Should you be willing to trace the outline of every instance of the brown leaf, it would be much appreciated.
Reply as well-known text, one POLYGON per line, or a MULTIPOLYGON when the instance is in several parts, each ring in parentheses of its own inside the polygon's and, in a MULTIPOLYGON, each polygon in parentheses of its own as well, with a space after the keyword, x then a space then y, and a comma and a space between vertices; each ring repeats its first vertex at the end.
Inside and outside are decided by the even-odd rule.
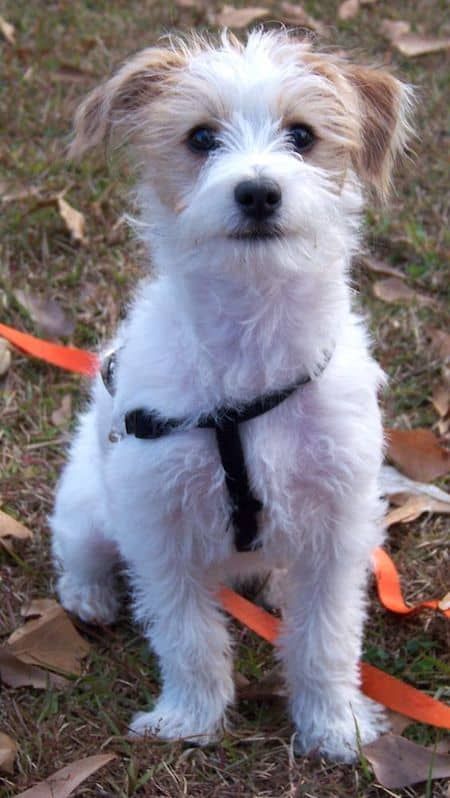
POLYGON ((380 32, 393 43, 394 43, 401 37, 410 32, 410 23, 402 20, 394 20, 384 19, 381 21, 380 32))
POLYGON ((56 688, 63 688, 71 683, 61 676, 42 669, 33 665, 26 664, 19 659, 5 647, 0 647, 0 682, 13 688, 26 687, 30 686, 39 689, 47 690, 50 686, 56 688))
POLYGON ((401 735, 405 729, 413 723, 413 720, 399 713, 392 710, 386 709, 387 718, 390 726, 390 731, 394 734, 401 735))
POLYGON ((280 697, 286 697, 287 693, 286 685, 279 667, 274 667, 266 674, 262 678, 255 682, 249 682, 247 679, 247 684, 241 685, 237 685, 239 699, 254 699, 259 700, 276 699, 280 697))
POLYGON ((425 36, 413 33, 405 33, 393 42, 396 48, 404 55, 408 57, 415 57, 445 50, 450 49, 450 38, 441 38, 425 36))
POLYGON ((240 28, 244 28, 256 21, 264 17, 268 16, 270 12, 267 8, 259 7, 248 7, 238 9, 229 5, 224 5, 221 11, 212 15, 211 19, 211 23, 221 27, 240 28))
POLYGON ((6 538, 25 539, 32 539, 33 535, 32 531, 9 515, 0 510, 0 540, 6 538))
POLYGON ((74 329, 74 322, 62 308, 56 300, 32 294, 30 291, 19 289, 13 293, 16 299, 27 311, 32 319, 42 330, 47 335, 51 337, 70 336, 74 329))
POLYGON ((414 480, 431 481, 448 473, 450 469, 450 452, 442 447, 439 441, 430 430, 417 428, 412 430, 404 430, 390 429, 386 430, 388 441, 388 457, 399 467, 402 472, 414 480))
POLYGON ((0 732, 0 770, 9 774, 13 773, 14 767, 14 762, 17 754, 18 748, 17 742, 4 732, 0 732))
POLYGON ((7 641, 8 650, 19 658, 22 662, 47 668, 66 674, 80 675, 81 671, 81 661, 87 654, 90 648, 88 643, 79 635, 68 616, 62 607, 56 604, 46 609, 39 618, 29 621, 14 632, 7 641))
POLYGON ((63 768, 57 771, 45 780, 24 791, 16 795, 16 798, 66 798, 84 781, 91 775, 108 763, 116 758, 116 754, 102 754, 88 757, 78 760, 63 768))
POLYGON ((62 399, 60 406, 52 412, 51 417, 52 423, 56 426, 64 426, 71 419, 72 413, 72 398, 70 394, 66 394, 62 399))
POLYGON ((362 266, 371 271, 376 273, 385 274, 403 279, 404 275, 400 270, 393 267, 389 264, 382 260, 370 256, 368 257, 361 257, 358 261, 362 266))
POLYGON ((4 338, 0 338, 0 378, 4 376, 8 372, 11 362, 11 353, 10 349, 9 344, 4 338))
POLYGON ((33 599, 30 603, 22 607, 20 613, 21 617, 25 618, 38 617, 42 616, 51 609, 60 606, 56 600, 51 598, 33 599))
POLYGON ((431 348, 438 356, 444 360, 450 359, 450 334, 437 328, 431 327, 426 331, 431 340, 431 348))
POLYGON ((444 383, 441 383, 434 388, 432 396, 431 401, 439 416, 443 418, 448 414, 450 405, 450 394, 448 386, 444 383))
POLYGON ((344 21, 352 19, 358 15, 360 8, 360 4, 359 0, 345 0, 339 5, 338 12, 338 18, 344 21))
POLYGON ((438 304, 435 299, 419 293, 410 288, 403 280, 397 277, 391 277, 375 282, 373 286, 373 292, 376 297, 389 303, 414 302, 423 305, 435 306, 438 304))
POLYGON ((301 5, 288 2, 282 2, 281 7, 282 15, 285 22, 298 26, 307 28, 315 31, 322 36, 326 36, 326 26, 320 21, 309 15, 301 5))
POLYGON ((56 199, 59 212, 66 225, 66 226, 74 241, 84 244, 88 241, 85 235, 85 218, 83 214, 74 208, 60 195, 56 199))
POLYGON ((3 36, 9 44, 14 45, 15 41, 15 30, 14 26, 10 23, 2 16, 0 16, 0 30, 3 36))
POLYGON ((450 755, 437 753, 432 749, 426 748, 398 735, 390 734, 385 734, 372 743, 365 745, 362 749, 365 756, 372 765, 376 777, 380 784, 389 789, 398 789, 421 782, 450 776, 450 755))
POLYGON ((405 503, 395 509, 388 512, 385 517, 384 524, 386 528, 397 523, 408 523, 414 521, 421 515, 426 512, 431 512, 445 514, 450 514, 450 503, 440 501, 428 496, 423 495, 421 496, 409 496, 405 503))

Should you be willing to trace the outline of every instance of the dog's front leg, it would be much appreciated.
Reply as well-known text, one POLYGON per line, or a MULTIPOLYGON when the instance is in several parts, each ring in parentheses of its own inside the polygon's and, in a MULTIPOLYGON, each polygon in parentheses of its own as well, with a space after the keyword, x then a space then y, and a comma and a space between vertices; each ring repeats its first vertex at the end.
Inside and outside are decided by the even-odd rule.
POLYGON ((359 745, 374 740, 387 726, 380 707, 362 694, 360 688, 359 662, 365 610, 365 594, 371 547, 360 545, 366 531, 366 540, 374 539, 374 531, 362 522, 353 536, 347 527, 345 548, 335 540, 315 551, 303 551, 300 559, 290 568, 284 634, 281 642, 293 718, 297 729, 296 748, 298 753, 320 753, 335 761, 353 761, 357 755, 359 745))
POLYGON ((170 561, 166 553, 163 563, 155 559, 143 566, 139 564, 133 567, 138 619, 144 622, 148 638, 159 659, 162 681, 162 692, 151 711, 136 714, 131 724, 131 736, 154 734, 165 739, 187 739, 198 744, 207 744, 218 738, 224 722, 226 709, 234 700, 234 690, 230 641, 223 616, 214 597, 215 586, 207 585, 204 577, 188 564, 170 561))

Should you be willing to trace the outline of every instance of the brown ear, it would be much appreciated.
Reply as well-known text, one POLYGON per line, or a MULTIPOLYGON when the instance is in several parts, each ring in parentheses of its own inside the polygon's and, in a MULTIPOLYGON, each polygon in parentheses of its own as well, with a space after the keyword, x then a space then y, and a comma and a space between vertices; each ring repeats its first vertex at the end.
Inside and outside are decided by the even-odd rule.
POLYGON ((74 125, 75 135, 69 149, 69 157, 78 157, 88 149, 97 145, 107 138, 114 128, 122 127, 124 132, 133 130, 139 120, 139 112, 156 96, 161 93, 164 84, 175 69, 181 67, 184 61, 182 54, 172 50, 161 48, 147 48, 122 65, 110 79, 93 90, 86 98, 76 112, 74 125))
POLYGON ((385 71, 353 65, 347 65, 346 76, 357 94, 360 124, 359 145, 353 156, 354 166, 357 172, 372 185, 381 197, 386 197, 390 187, 392 170, 397 158, 403 154, 411 131, 409 120, 412 103, 412 90, 385 71))

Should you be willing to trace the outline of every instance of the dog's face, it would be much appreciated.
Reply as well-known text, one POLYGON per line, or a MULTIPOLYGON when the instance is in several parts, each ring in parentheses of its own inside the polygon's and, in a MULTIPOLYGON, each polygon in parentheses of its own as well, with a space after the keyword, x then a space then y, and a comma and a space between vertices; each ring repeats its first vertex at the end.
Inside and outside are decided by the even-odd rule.
POLYGON ((89 96, 78 112, 73 152, 78 154, 111 132, 131 142, 141 176, 141 195, 156 236, 166 236, 197 248, 203 244, 219 246, 223 252, 273 247, 293 240, 317 244, 317 238, 325 240, 336 219, 354 213, 359 182, 369 183, 382 195, 388 189, 393 161, 404 145, 407 128, 405 119, 409 93, 396 79, 384 72, 355 66, 314 52, 309 42, 292 39, 285 33, 254 33, 250 35, 245 46, 228 34, 216 48, 196 38, 188 45, 178 42, 166 49, 151 48, 138 54, 89 96))

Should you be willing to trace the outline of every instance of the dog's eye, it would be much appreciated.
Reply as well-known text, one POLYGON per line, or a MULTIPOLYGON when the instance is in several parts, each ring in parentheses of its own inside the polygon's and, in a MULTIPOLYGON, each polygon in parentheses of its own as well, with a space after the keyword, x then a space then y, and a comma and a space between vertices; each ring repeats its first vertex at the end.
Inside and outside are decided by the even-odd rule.
POLYGON ((305 152, 311 148, 315 140, 315 136, 313 130, 307 125, 300 124, 298 125, 293 125, 288 132, 288 138, 297 152, 305 152))
POLYGON ((198 127, 193 130, 190 133, 187 140, 189 148, 197 153, 206 153, 216 149, 219 145, 215 131, 207 127, 198 127))

